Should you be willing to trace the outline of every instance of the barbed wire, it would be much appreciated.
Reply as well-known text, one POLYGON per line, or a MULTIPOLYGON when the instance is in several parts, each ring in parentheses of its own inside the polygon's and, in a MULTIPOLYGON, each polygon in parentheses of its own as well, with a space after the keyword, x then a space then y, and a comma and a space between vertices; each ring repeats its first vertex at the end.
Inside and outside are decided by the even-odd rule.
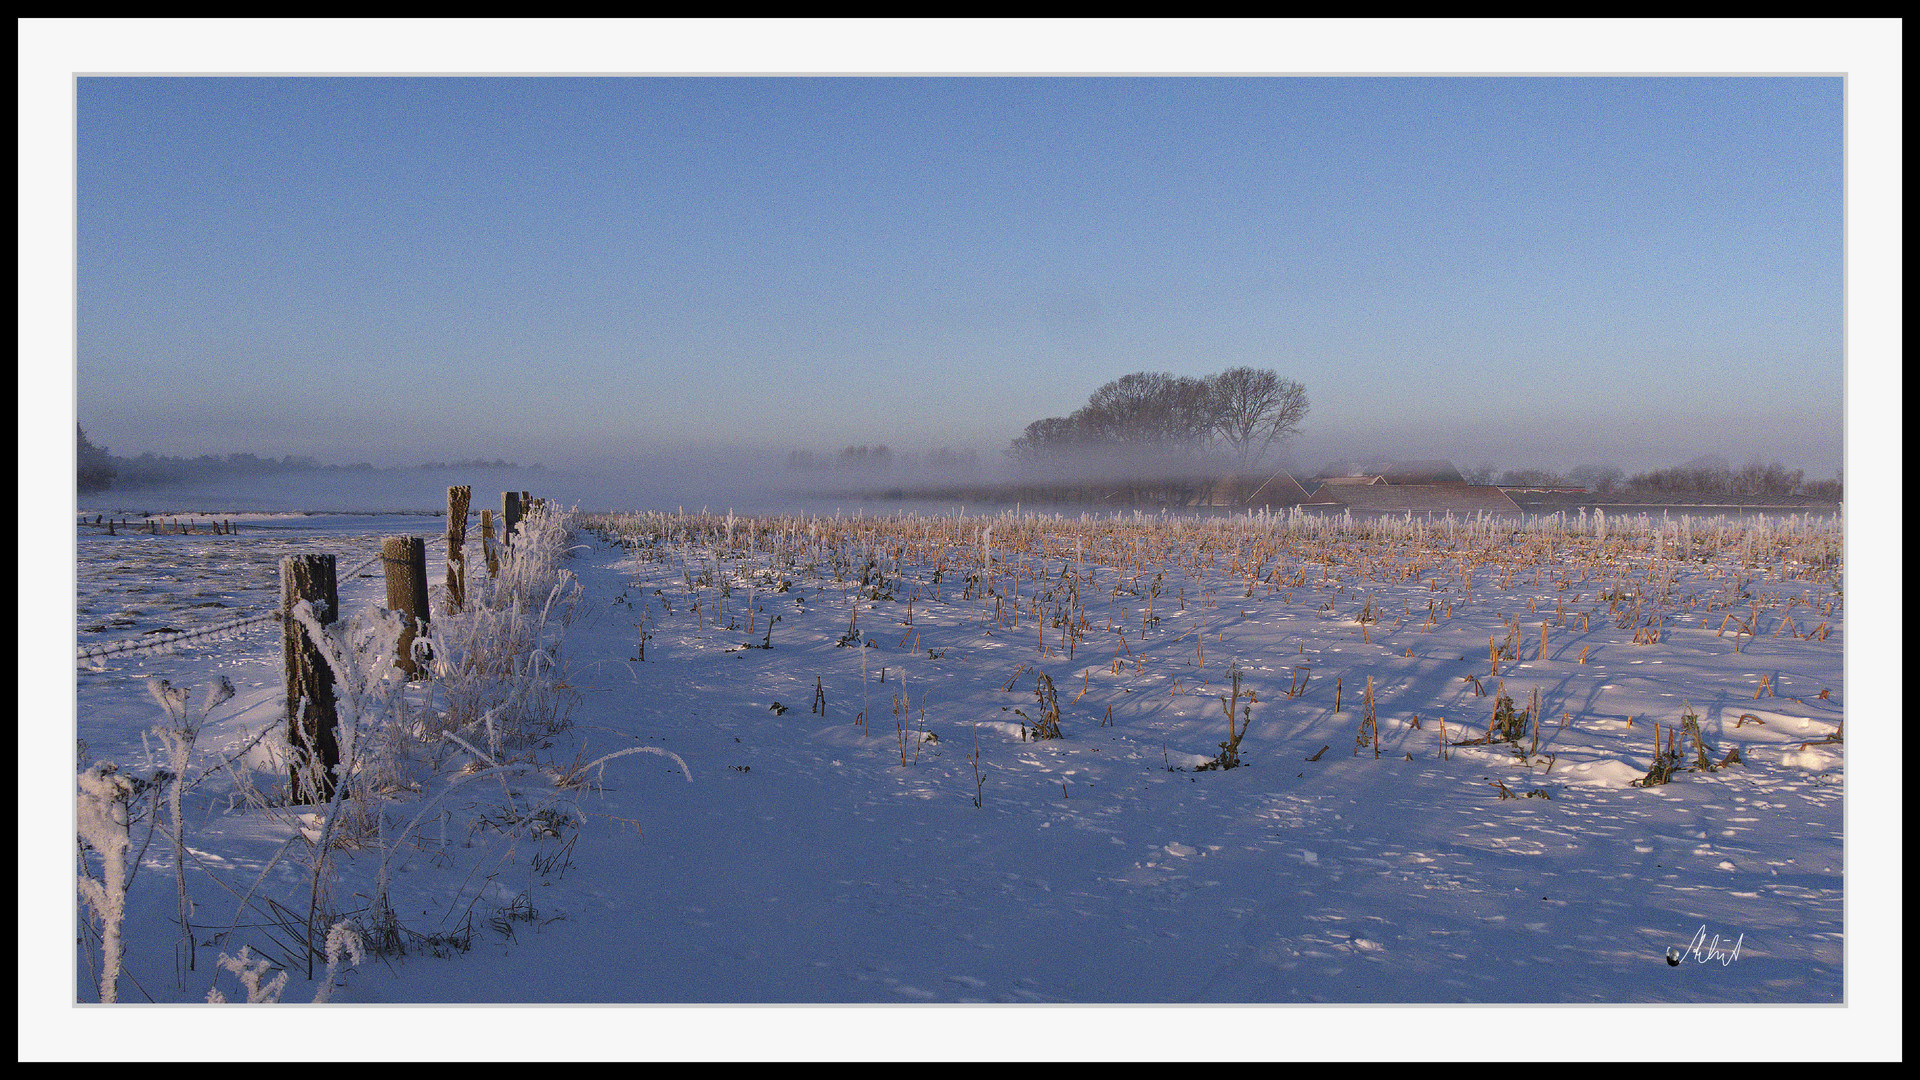
MULTIPOLYGON (((93 661, 120 654, 163 649, 180 642, 237 631, 258 624, 281 621, 284 617, 283 610, 277 607, 266 612, 227 621, 217 624, 164 634, 155 634, 151 640, 131 640, 77 648, 76 662, 93 661)), ((382 560, 382 553, 376 553, 336 576, 336 580, 353 578, 382 560)), ((429 545, 436 540, 444 544, 444 535, 428 540, 429 545)))
POLYGON ((123 653, 160 649, 182 641, 240 630, 253 625, 279 620, 283 617, 279 608, 268 612, 195 629, 154 636, 154 640, 131 640, 79 648, 76 653, 77 661, 97 660, 123 653))

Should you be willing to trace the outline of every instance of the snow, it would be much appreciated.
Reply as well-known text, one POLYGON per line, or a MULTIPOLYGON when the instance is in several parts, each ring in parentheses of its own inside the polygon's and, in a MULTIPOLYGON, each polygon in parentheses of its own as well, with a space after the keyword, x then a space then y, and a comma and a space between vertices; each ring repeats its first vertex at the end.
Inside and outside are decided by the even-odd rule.
MULTIPOLYGON (((711 520, 713 536, 635 554, 583 533, 570 563, 585 597, 564 644, 572 725, 544 757, 593 778, 556 805, 573 818, 551 835, 474 827, 501 804, 492 765, 430 807, 396 797, 390 830, 407 844, 337 853, 340 894, 359 895, 390 874, 396 916, 423 938, 473 927, 466 950, 354 959, 345 929, 328 936, 324 972, 288 971, 285 1001, 585 1003, 1824 1003, 1843 999, 1845 744, 1819 744, 1843 719, 1844 606, 1824 641, 1770 633, 1730 642, 1696 616, 1675 619, 1651 647, 1603 617, 1599 580, 1578 588, 1592 630, 1552 629, 1547 655, 1533 655, 1557 564, 1546 558, 1500 582, 1476 573, 1471 606, 1454 578, 1455 618, 1430 631, 1353 621, 1362 603, 1423 611, 1436 570, 1400 583, 1322 581, 1318 565, 1292 591, 1169 579, 1143 632, 1147 595, 1108 597, 1127 576, 1070 537, 1043 562, 1018 544, 1059 528, 1038 518, 977 520, 960 528, 938 601, 924 571, 876 542, 873 519, 804 519, 760 532, 731 514, 711 520), (990 603, 958 597, 985 552, 999 588, 1028 605, 1036 588, 1089 565, 1092 621, 1117 613, 1128 642, 1090 633, 1071 661, 1026 607, 1001 626, 990 603), (1515 616, 1534 633, 1500 672, 1519 704, 1537 686, 1548 699, 1538 755, 1459 745, 1443 760, 1435 721, 1455 740, 1485 734, 1494 685, 1484 645, 1515 616), (1737 745, 1746 764, 1636 789, 1652 758, 1652 720, 1675 726, 1684 707, 1699 711, 1716 756, 1737 745), (769 549, 781 532, 827 560, 833 536, 900 579, 895 600, 864 600, 827 565, 780 567, 769 549), (1205 769, 1226 731, 1216 690, 1233 660, 1259 695, 1238 770, 1205 769), (1740 944, 1737 960, 1669 968, 1664 956, 1700 931, 1740 944), (1065 739, 1030 741, 1036 673, 1056 682, 1065 739), (1380 716, 1380 757, 1349 742, 1369 674, 1380 716), (1295 663, 1312 666, 1306 694, 1284 696, 1295 663), (854 605, 868 648, 840 647, 854 605), (652 634, 644 663, 633 660, 640 623, 652 634), (824 715, 808 708, 818 677, 827 697, 824 715), (1336 674, 1347 684, 1341 712, 1330 701, 1336 674), (1005 580, 1018 557, 1039 575, 1005 580)), ((348 566, 386 535, 422 532, 420 519, 356 517, 255 537, 80 537, 77 608, 131 611, 119 634, 183 622, 210 589, 248 611, 278 598, 263 570, 289 550, 334 550, 348 566)), ((156 715, 149 677, 195 692, 225 677, 237 692, 210 715, 198 752, 274 765, 256 738, 279 723, 278 624, 79 664, 76 699, 84 757, 139 769, 156 715)), ((173 855, 154 844, 129 900, 127 968, 155 1000, 202 1001, 218 971, 265 973, 241 944, 202 945, 198 974, 178 975, 173 855)), ((308 823, 236 808, 223 772, 188 799, 186 840, 204 868, 304 897, 288 839, 308 823)), ((1717 596, 1726 572, 1822 603, 1840 593, 1793 578, 1783 556, 1780 580, 1718 563, 1673 567, 1675 592, 1717 596)), ((343 609, 381 598, 376 576, 341 582, 343 609)), ((97 1001, 94 977, 82 949, 74 954, 73 1001, 97 1001)), ((547 789, 526 773, 505 788, 509 806, 547 789)), ((212 907, 222 896, 203 874, 193 899, 212 907)))

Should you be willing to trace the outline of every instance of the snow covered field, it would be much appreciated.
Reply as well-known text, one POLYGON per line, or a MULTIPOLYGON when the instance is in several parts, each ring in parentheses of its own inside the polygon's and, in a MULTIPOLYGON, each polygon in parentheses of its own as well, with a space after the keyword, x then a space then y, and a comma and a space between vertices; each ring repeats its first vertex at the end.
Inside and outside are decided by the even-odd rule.
MULTIPOLYGON (((1555 518, 1532 522, 1360 522, 1326 518, 758 517, 673 513, 579 517, 564 570, 580 587, 561 650, 551 735, 518 748, 527 769, 469 784, 469 774, 499 768, 470 726, 412 756, 312 889, 317 814, 267 804, 281 768, 260 736, 280 729, 279 623, 262 622, 155 650, 98 651, 77 663, 77 772, 102 759, 149 779, 160 764, 150 677, 198 691, 224 676, 237 692, 209 714, 184 802, 195 944, 190 964, 176 914, 180 889, 160 801, 135 801, 134 844, 144 845, 127 906, 124 1001, 245 1000, 245 988, 218 960, 244 946, 289 975, 282 1000, 354 1003, 1840 1003, 1843 994, 1846 610, 1839 524, 1831 519, 1555 518), (312 974, 289 912, 370 934, 383 866, 393 913, 385 949, 312 974)), ((281 556, 327 550, 356 570, 388 535, 438 535, 440 518, 236 514, 238 535, 112 536, 80 526, 75 627, 83 651, 255 614, 276 604, 281 556)), ((99 1000, 99 921, 79 908, 74 1000, 99 1000)), ((340 581, 344 613, 383 600, 377 564, 340 581)), ((439 683, 413 683, 396 700, 416 722, 449 705, 439 683)))

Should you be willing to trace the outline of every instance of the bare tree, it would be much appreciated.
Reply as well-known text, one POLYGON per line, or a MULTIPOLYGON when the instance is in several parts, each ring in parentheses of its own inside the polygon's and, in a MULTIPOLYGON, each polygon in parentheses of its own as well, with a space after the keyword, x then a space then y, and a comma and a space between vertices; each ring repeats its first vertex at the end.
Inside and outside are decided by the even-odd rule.
POLYGON ((1014 440, 1005 452, 1015 460, 1023 464, 1036 466, 1051 463, 1067 454, 1081 441, 1082 436, 1074 417, 1050 417, 1029 423, 1022 436, 1014 440))
POLYGON ((1303 384, 1280 377, 1273 371, 1238 366, 1207 379, 1212 427, 1231 449, 1242 469, 1259 461, 1273 443, 1283 443, 1297 433, 1310 407, 1303 384))
POLYGON ((1091 395, 1087 406, 1073 414, 1075 420, 1094 440, 1160 449, 1197 449, 1205 443, 1212 431, 1211 397, 1206 380, 1155 372, 1136 372, 1104 384, 1091 395))

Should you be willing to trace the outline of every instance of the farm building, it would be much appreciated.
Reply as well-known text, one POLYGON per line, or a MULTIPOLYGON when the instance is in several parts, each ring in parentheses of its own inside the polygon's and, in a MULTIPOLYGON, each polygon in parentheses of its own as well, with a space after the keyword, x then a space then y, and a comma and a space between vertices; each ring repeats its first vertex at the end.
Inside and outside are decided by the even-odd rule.
POLYGON ((1200 505, 1246 509, 1293 506, 1307 501, 1309 492, 1287 472, 1282 470, 1269 476, 1255 475, 1226 476, 1215 481, 1211 489, 1200 501, 1200 505))
POLYGON ((1451 462, 1443 460, 1419 460, 1392 463, 1379 470, 1386 484, 1393 485, 1429 484, 1436 485, 1466 485, 1467 481, 1451 462))
POLYGON ((1522 508, 1497 487, 1459 484, 1323 484, 1303 505, 1308 508, 1343 509, 1358 513, 1439 515, 1443 514, 1468 515, 1482 513, 1519 514, 1522 508))

